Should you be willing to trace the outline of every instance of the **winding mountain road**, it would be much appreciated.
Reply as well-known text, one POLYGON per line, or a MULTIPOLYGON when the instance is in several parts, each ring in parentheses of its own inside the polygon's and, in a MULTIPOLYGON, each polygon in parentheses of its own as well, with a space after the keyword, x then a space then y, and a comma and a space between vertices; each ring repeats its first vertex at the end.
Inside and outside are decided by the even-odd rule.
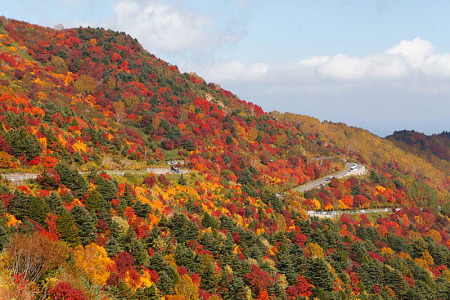
POLYGON ((341 216, 343 214, 362 214, 381 213, 391 211, 394 209, 396 210, 399 208, 393 207, 395 208, 389 207, 391 208, 386 208, 364 209, 353 210, 337 211, 332 210, 328 211, 307 211, 307 213, 310 217, 327 218, 337 218, 341 216))
POLYGON ((327 184, 329 184, 330 180, 332 177, 341 178, 350 176, 355 175, 362 175, 366 173, 366 169, 364 166, 353 163, 347 163, 344 170, 340 171, 313 181, 295 188, 295 190, 299 191, 300 192, 304 192, 321 186, 327 184))
MULTIPOLYGON (((152 173, 157 175, 164 174, 177 174, 186 173, 189 171, 182 169, 176 169, 164 167, 159 167, 155 168, 148 168, 145 170, 102 170, 98 172, 103 172, 107 174, 114 175, 122 176, 126 174, 148 174, 152 173)), ((19 184, 26 180, 32 179, 36 179, 39 173, 8 173, 4 174, 0 174, 0 176, 4 178, 14 184, 19 184)), ((86 172, 82 172, 82 174, 86 174, 86 172)))
MULTIPOLYGON (((347 163, 344 170, 337 172, 300 186, 294 189, 298 191, 303 192, 316 188, 326 184, 329 184, 332 177, 341 178, 350 176, 355 175, 363 175, 367 172, 365 167, 361 165, 354 163, 347 163)), ((390 207, 391 208, 382 208, 364 209, 340 211, 333 210, 327 211, 307 211, 307 213, 310 217, 327 218, 337 218, 344 214, 363 214, 380 213, 387 212, 393 209, 399 209, 390 207)))

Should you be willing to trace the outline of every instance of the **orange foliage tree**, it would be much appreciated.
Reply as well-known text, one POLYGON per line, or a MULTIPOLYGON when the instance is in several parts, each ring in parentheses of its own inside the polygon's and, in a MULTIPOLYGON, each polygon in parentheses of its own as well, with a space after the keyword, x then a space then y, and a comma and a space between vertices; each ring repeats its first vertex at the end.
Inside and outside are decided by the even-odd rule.
POLYGON ((108 256, 104 248, 94 243, 91 243, 84 248, 81 245, 75 248, 73 255, 75 261, 75 265, 81 269, 87 278, 88 278, 95 284, 100 285, 104 285, 109 277, 110 273, 110 269, 114 267, 114 263, 108 256))

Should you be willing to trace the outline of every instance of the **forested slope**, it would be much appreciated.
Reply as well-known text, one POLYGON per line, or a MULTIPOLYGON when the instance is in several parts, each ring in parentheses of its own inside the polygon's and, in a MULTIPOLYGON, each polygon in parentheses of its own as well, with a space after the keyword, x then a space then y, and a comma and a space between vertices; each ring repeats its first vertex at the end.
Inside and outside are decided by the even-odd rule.
POLYGON ((419 132, 403 130, 394 132, 394 134, 385 138, 394 142, 397 146, 425 159, 432 163, 437 168, 443 171, 448 175, 450 174, 450 133, 445 131, 439 134, 427 135, 419 132))
POLYGON ((102 29, 86 28, 56 30, 2 18, 0 29, 0 169, 2 173, 39 173, 37 178, 22 182, 1 181, 0 189, 0 298, 11 299, 303 299, 448 299, 450 289, 449 178, 429 162, 363 130, 293 114, 268 113, 194 74, 181 74, 178 69, 144 50, 136 40, 125 34, 102 29), (344 168, 344 160, 365 164, 368 175, 331 180, 329 185, 303 193, 292 191, 294 187, 344 168), (377 215, 344 214, 337 220, 309 218, 305 210, 349 210, 392 206, 392 213, 377 215), (149 167, 167 167, 173 160, 185 171, 158 175, 143 172, 149 167), (105 174, 110 169, 128 170, 124 176, 105 174))

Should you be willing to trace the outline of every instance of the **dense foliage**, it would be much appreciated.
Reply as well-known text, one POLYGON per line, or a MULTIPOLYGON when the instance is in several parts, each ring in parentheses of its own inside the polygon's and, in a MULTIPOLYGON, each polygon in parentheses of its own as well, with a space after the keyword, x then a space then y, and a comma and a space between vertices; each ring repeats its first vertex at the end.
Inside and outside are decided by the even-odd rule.
POLYGON ((91 28, 51 29, 3 18, 0 27, 0 169, 5 176, 0 183, 0 288, 0 296, 8 299, 313 299, 450 299, 449 179, 445 171, 408 148, 403 149, 364 130, 293 114, 268 113, 194 74, 181 74, 178 69, 146 52, 136 40, 123 33, 91 28), (343 169, 346 160, 365 165, 368 174, 331 179, 327 185, 301 193, 294 190, 297 186, 343 169), (309 217, 307 210, 345 211, 332 219, 309 217), (25 179, 12 179, 23 173, 36 174, 25 179), (370 208, 390 208, 383 213, 373 213, 370 208))
POLYGON ((394 134, 387 137, 386 138, 394 142, 398 146, 419 156, 431 162, 436 167, 449 174, 450 166, 450 132, 445 131, 439 134, 434 134, 428 136, 422 133, 413 131, 402 130, 394 132, 394 134))

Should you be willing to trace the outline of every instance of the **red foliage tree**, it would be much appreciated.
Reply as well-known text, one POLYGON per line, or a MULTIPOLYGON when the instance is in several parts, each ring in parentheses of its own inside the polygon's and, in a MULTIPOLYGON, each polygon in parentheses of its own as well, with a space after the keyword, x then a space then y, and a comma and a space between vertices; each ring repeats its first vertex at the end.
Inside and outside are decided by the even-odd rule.
POLYGON ((315 287, 314 285, 310 283, 307 279, 300 275, 299 275, 296 282, 295 286, 288 287, 286 291, 289 297, 289 299, 295 299, 300 296, 303 297, 308 297, 312 295, 312 291, 315 287))
POLYGON ((50 289, 49 288, 49 293, 52 298, 52 299, 59 300, 88 300, 88 299, 85 294, 81 291, 72 287, 69 283, 65 282, 60 282, 54 287, 50 289))
POLYGON ((155 175, 154 174, 150 174, 150 175, 144 178, 144 184, 145 184, 151 188, 152 187, 157 183, 157 179, 155 175))
POLYGON ((263 291, 267 290, 267 287, 273 282, 273 278, 270 275, 270 274, 264 271, 256 265, 252 265, 251 268, 251 272, 244 275, 244 279, 251 285, 251 289, 256 293, 254 294, 259 294, 263 291))

